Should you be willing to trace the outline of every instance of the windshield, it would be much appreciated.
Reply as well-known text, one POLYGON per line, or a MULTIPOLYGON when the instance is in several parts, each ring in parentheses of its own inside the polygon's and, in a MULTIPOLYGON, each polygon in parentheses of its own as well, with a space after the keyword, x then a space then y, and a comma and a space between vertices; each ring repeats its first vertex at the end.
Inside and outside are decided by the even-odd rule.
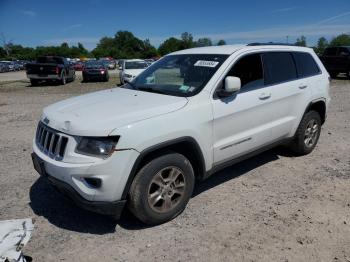
POLYGON ((85 68, 103 68, 105 67, 103 63, 99 62, 88 62, 87 64, 86 62, 85 68))
POLYGON ((142 69, 147 68, 148 64, 143 61, 127 61, 129 62, 125 62, 125 69, 142 69))
POLYGON ((223 55, 205 54, 207 55, 197 54, 190 55, 172 55, 166 56, 152 65, 138 76, 133 82, 128 85, 124 86, 124 88, 130 88, 169 95, 182 96, 192 96, 200 92, 221 65, 227 59, 228 55, 223 55))

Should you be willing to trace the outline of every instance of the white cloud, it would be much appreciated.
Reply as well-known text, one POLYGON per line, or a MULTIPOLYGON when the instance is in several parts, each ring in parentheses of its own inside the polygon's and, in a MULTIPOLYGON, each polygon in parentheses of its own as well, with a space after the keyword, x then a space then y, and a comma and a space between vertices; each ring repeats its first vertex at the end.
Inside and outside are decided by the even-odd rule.
POLYGON ((270 13, 281 13, 291 11, 296 9, 298 7, 285 7, 287 8, 276 9, 271 11, 270 13))
POLYGON ((69 44, 70 45, 77 45, 78 43, 79 42, 83 44, 85 48, 89 49, 90 50, 94 48, 99 41, 101 39, 97 37, 75 37, 73 38, 61 38, 49 39, 43 40, 43 43, 46 45, 60 45, 65 42, 69 44))
POLYGON ((334 16, 327 18, 316 23, 316 24, 321 25, 319 24, 324 24, 338 20, 340 18, 345 17, 350 15, 350 11, 348 12, 347 12, 334 16))
POLYGON ((68 26, 64 28, 63 27, 63 31, 68 31, 76 29, 82 27, 82 24, 73 24, 68 26))
POLYGON ((37 13, 31 10, 20 10, 18 11, 24 15, 32 17, 34 17, 38 14, 37 13))

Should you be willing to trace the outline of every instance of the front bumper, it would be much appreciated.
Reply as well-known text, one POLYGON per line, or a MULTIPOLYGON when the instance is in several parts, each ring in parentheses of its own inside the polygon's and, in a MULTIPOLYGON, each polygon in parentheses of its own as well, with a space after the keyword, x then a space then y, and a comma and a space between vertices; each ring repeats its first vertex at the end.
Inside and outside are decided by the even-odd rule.
POLYGON ((109 202, 105 201, 89 201, 81 197, 70 185, 55 178, 48 174, 45 177, 49 183, 57 189, 57 190, 70 199, 78 206, 83 209, 98 213, 105 215, 113 216, 114 218, 119 219, 126 203, 126 200, 122 200, 109 202))

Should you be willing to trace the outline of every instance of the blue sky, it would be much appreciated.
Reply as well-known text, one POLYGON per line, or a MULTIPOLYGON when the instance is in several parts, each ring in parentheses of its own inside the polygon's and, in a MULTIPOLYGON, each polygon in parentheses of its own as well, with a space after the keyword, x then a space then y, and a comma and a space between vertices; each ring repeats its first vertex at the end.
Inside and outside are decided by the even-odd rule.
POLYGON ((313 0, 287 0, 283 1, 271 0, 260 1, 256 0, 233 1, 223 0, 199 1, 190 0, 164 1, 156 0, 134 1, 90 0, 63 0, 57 1, 45 0, 0 0, 0 32, 9 40, 26 46, 49 45, 56 45, 65 42, 72 44, 82 43, 89 49, 94 48, 99 39, 104 36, 112 36, 119 30, 129 30, 142 39, 150 39, 151 43, 157 46, 165 39, 172 36, 179 37, 181 33, 186 31, 192 33, 195 39, 202 37, 210 37, 214 42, 220 39, 232 44, 265 41, 286 42, 286 36, 289 35, 289 42, 294 42, 299 35, 306 35, 308 45, 313 45, 321 35, 330 38, 341 33, 350 33, 350 0, 317 1, 313 0))

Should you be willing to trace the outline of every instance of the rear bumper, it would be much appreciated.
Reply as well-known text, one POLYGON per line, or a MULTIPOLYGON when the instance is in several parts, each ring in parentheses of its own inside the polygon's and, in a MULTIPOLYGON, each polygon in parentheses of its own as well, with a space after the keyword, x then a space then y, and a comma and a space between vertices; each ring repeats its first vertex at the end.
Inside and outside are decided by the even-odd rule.
POLYGON ((60 80, 60 77, 57 75, 52 75, 42 76, 35 74, 27 74, 27 77, 30 79, 46 80, 60 80))
POLYGON ((114 218, 119 219, 126 203, 126 200, 122 200, 110 202, 102 201, 89 201, 83 198, 76 192, 72 186, 53 177, 48 174, 45 178, 46 178, 48 182, 64 195, 70 199, 78 206, 86 210, 105 215, 113 216, 114 218))

